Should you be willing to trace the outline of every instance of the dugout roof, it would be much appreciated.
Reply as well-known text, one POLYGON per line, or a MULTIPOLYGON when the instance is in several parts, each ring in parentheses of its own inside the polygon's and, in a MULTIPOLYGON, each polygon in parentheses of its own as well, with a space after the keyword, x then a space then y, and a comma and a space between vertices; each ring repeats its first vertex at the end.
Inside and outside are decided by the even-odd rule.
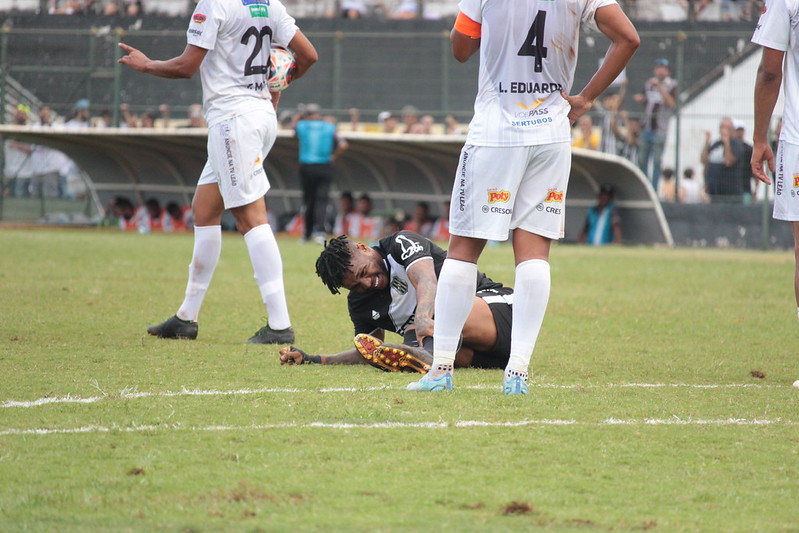
MULTIPOLYGON (((206 159, 206 129, 96 129, 72 130, 0 126, 0 136, 61 150, 73 159, 87 176, 88 186, 100 209, 115 195, 126 195, 140 204, 154 195, 163 204, 172 199, 188 205, 198 177, 206 159)), ((449 199, 459 152, 464 142, 463 135, 388 135, 345 131, 341 136, 347 139, 350 146, 337 163, 333 197, 346 190, 357 194, 368 192, 374 201, 376 210, 388 212, 399 209, 409 213, 416 202, 427 201, 435 214, 439 213, 443 202, 449 199)), ((672 236, 657 197, 649 182, 636 166, 623 158, 586 150, 574 149, 571 176, 567 198, 566 241, 575 241, 584 222, 587 209, 595 203, 600 183, 610 183, 615 187, 617 204, 622 218, 624 241, 630 243, 673 245, 672 236)), ((297 212, 302 201, 297 175, 297 143, 292 131, 282 130, 264 165, 272 187, 266 198, 269 209, 279 213, 297 212)))

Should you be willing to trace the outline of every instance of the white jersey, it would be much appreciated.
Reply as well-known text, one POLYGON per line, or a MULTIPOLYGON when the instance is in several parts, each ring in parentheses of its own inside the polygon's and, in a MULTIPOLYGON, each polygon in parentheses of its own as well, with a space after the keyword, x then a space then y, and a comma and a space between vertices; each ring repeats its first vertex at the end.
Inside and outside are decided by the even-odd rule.
POLYGON ((783 86, 786 102, 780 139, 793 144, 799 144, 799 29, 799 0, 767 0, 766 4, 761 15, 751 41, 762 46, 785 52, 785 57, 783 71, 783 86))
POLYGON ((203 92, 204 108, 207 122, 210 126, 225 118, 252 110, 257 101, 267 102, 271 99, 267 86, 271 44, 288 45, 298 29, 293 18, 287 12, 280 0, 200 0, 195 8, 187 33, 187 43, 209 51, 200 67, 203 92))
POLYGON ((595 12, 600 7, 616 4, 616 0, 461 0, 458 7, 463 14, 481 25, 479 84, 474 116, 470 124, 466 144, 489 146, 526 146, 571 141, 571 130, 568 118, 569 105, 560 94, 560 90, 568 94, 572 86, 577 59, 581 22, 595 27, 595 12))

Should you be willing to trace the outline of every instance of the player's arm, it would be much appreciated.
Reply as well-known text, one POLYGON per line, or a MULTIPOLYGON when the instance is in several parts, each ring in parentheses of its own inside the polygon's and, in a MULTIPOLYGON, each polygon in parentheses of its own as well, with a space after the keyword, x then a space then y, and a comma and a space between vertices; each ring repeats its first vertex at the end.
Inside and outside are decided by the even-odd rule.
POLYGON ((423 346, 423 339, 433 335, 433 318, 435 306, 435 300, 437 285, 437 279, 434 266, 434 261, 431 259, 416 260, 407 270, 408 278, 414 286, 416 290, 417 301, 414 319, 414 324, 419 345, 423 346))
POLYGON ((751 171, 756 178, 769 185, 771 181, 765 172, 764 163, 768 164, 769 170, 773 173, 775 168, 774 163, 774 155, 768 140, 769 125, 779 94, 782 81, 782 66, 785 52, 763 46, 761 61, 757 73, 754 94, 754 105, 755 123, 753 137, 753 151, 751 161, 751 171))
MULTIPOLYGON (((335 354, 328 354, 316 355, 308 354, 302 350, 294 346, 289 346, 281 349, 279 353, 281 365, 318 364, 324 364, 328 365, 339 364, 369 364, 355 347, 335 354)), ((377 328, 368 334, 380 340, 384 340, 384 329, 377 328)))
POLYGON ((140 51, 124 43, 119 43, 119 47, 123 49, 128 54, 119 59, 119 63, 129 66, 135 70, 160 77, 173 79, 190 78, 195 75, 209 50, 188 44, 181 55, 168 60, 152 60, 140 51))
POLYGON ((349 147, 348 141, 346 139, 335 137, 334 143, 335 147, 331 157, 331 162, 336 162, 339 158, 349 147))
POLYGON ((318 62, 318 54, 315 48, 308 38, 303 34, 301 30, 297 30, 294 36, 288 44, 288 48, 292 51, 297 67, 292 77, 292 81, 302 77, 314 63, 318 62))
POLYGON ((618 3, 597 8, 595 18, 599 30, 611 40, 611 44, 600 67, 588 83, 578 95, 573 97, 563 94, 564 98, 569 102, 571 109, 568 116, 572 124, 592 107, 594 101, 618 76, 626 66, 640 44, 640 39, 634 26, 621 9, 618 3))
POLYGON ((474 21, 461 12, 459 12, 453 29, 450 35, 451 48, 453 57, 458 61, 462 63, 466 61, 480 49, 481 24, 474 21))

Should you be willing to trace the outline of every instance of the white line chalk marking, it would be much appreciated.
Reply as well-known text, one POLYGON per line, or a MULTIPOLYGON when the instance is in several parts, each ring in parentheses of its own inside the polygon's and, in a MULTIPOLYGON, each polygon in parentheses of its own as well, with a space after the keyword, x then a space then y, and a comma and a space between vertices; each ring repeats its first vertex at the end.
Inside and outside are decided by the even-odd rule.
MULTIPOLYGON (((139 392, 134 390, 126 389, 117 394, 107 394, 90 397, 81 397, 70 395, 62 396, 44 397, 31 401, 9 400, 0 403, 1 408, 29 408, 51 404, 90 404, 105 400, 122 399, 135 399, 157 397, 203 396, 222 396, 285 393, 316 392, 326 393, 347 392, 362 392, 392 390, 405 391, 405 386, 380 386, 378 387, 355 387, 311 389, 285 388, 269 388, 222 390, 205 390, 184 388, 179 391, 149 392, 139 392)), ((676 383, 634 383, 575 385, 545 384, 538 384, 532 383, 529 388, 554 389, 586 389, 609 388, 682 388, 705 389, 727 389, 750 388, 760 389, 771 388, 780 388, 780 385, 742 384, 698 384, 676 383)), ((485 390, 499 390, 499 385, 475 385, 469 386, 457 387, 462 389, 485 390)))
POLYGON ((778 419, 746 419, 738 418, 716 419, 682 419, 673 417, 666 419, 634 419, 624 420, 612 418, 597 422, 588 422, 573 420, 545 419, 514 421, 482 421, 472 420, 453 422, 391 422, 367 424, 314 422, 305 424, 289 423, 264 424, 241 426, 184 426, 180 424, 143 425, 127 426, 103 426, 95 425, 72 428, 48 428, 10 429, 0 430, 0 436, 21 435, 46 435, 107 433, 115 431, 126 433, 164 431, 215 432, 242 431, 255 431, 275 429, 332 429, 336 430, 365 429, 436 429, 482 427, 562 426, 587 426, 592 427, 615 426, 675 426, 765 426, 769 425, 790 426, 798 426, 799 422, 785 421, 778 419))

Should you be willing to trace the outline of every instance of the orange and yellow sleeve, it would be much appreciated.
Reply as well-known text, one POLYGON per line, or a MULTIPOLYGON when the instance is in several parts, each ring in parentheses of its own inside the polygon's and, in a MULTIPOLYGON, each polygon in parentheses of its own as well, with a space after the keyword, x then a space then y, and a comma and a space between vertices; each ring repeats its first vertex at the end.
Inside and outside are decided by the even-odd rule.
POLYGON ((462 12, 459 12, 454 25, 455 30, 474 39, 477 39, 481 37, 481 24, 471 19, 462 12))

